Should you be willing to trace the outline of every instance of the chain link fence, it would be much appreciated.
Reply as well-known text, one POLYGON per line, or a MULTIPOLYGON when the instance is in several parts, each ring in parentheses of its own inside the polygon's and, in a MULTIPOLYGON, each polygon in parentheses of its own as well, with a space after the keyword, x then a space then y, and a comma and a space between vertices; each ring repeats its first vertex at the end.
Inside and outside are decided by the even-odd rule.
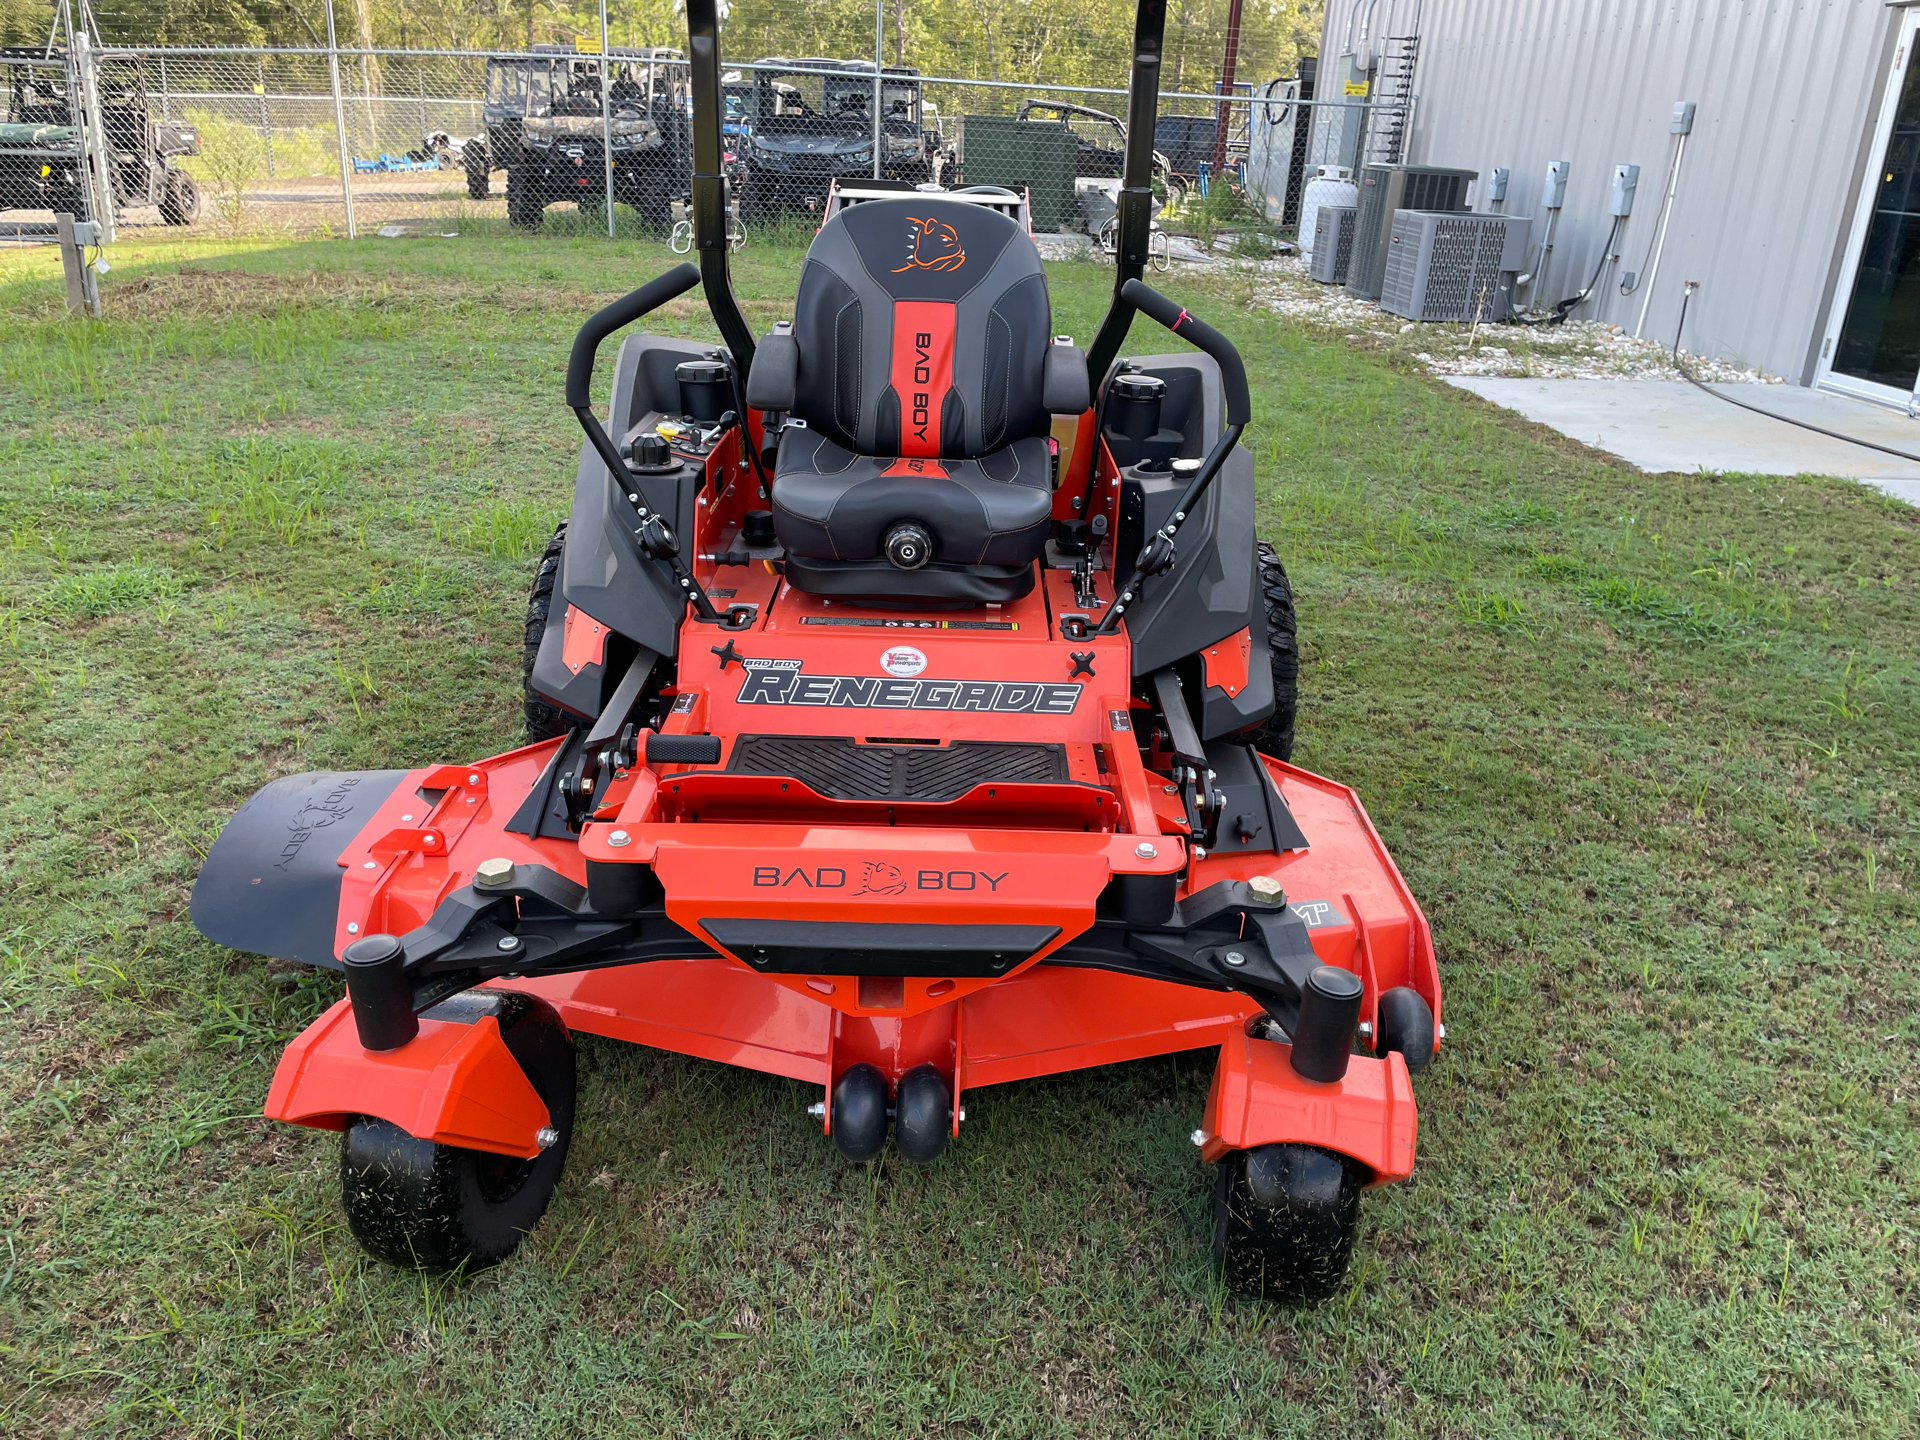
MULTIPOLYGON (((506 231, 687 236, 684 215, 692 169, 688 69, 680 51, 617 46, 607 55, 539 45, 529 50, 483 52, 379 49, 164 49, 99 51, 86 58, 127 119, 103 126, 115 152, 102 164, 84 159, 87 125, 69 145, 68 186, 16 186, 0 195, 0 235, 47 222, 62 203, 91 216, 109 200, 90 175, 112 172, 111 219, 119 229, 181 222, 237 234, 340 235, 506 231), (142 183, 130 183, 136 113, 153 145, 142 183)), ((1027 192, 1034 231, 1109 239, 1125 139, 1125 57, 1106 86, 927 75, 866 60, 783 61, 729 66, 724 76, 726 167, 741 233, 761 227, 815 228, 830 183, 875 178, 917 184, 1000 186, 1027 192)), ((1304 100, 1294 81, 1278 80, 1224 94, 1174 90, 1162 93, 1153 173, 1163 230, 1212 233, 1238 226, 1283 230, 1294 222, 1299 187, 1317 166, 1376 156, 1386 137, 1404 135, 1412 107, 1352 99, 1304 100)), ((81 56, 15 60, 6 139, 54 104, 85 107, 81 56)), ((0 168, 42 163, 0 148, 0 168)))

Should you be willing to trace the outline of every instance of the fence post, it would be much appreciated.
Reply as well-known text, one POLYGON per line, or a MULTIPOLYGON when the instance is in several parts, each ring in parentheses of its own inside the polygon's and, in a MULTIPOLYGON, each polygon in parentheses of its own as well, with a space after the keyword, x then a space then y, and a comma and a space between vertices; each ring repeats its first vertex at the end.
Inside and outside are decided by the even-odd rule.
POLYGON ((116 239, 112 160, 102 122, 98 96, 97 61, 87 31, 81 30, 74 34, 74 49, 79 71, 85 118, 84 140, 86 153, 91 159, 94 176, 93 190, 94 220, 100 229, 99 244, 110 243, 116 239))
POLYGON ((266 79, 264 67, 264 57, 257 57, 259 80, 258 88, 260 99, 260 115, 265 155, 269 177, 275 178, 275 166, 271 133, 271 121, 266 89, 266 79))
POLYGON ((872 136, 873 178, 879 180, 882 174, 882 127, 881 108, 883 91, 882 74, 884 39, 884 0, 875 0, 875 36, 874 59, 875 71, 872 104, 872 136))
POLYGON ((161 106, 161 117, 163 122, 170 121, 170 98, 166 65, 166 58, 163 54, 158 57, 158 70, 161 106))
POLYGON ((351 180, 351 168, 341 86, 333 0, 326 0, 325 8, 330 88, 336 126, 337 153, 346 226, 349 239, 357 238, 351 180))
POLYGON ((615 238, 613 138, 611 124, 610 94, 611 68, 606 0, 599 0, 598 10, 600 50, 599 68, 603 121, 603 161, 604 203, 608 239, 615 238))

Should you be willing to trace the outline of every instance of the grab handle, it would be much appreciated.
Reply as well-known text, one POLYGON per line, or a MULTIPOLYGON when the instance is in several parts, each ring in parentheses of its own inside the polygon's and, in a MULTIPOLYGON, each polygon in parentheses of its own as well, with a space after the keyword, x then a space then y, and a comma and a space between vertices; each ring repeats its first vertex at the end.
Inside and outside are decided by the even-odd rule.
POLYGON ((1243 427, 1250 422, 1250 398, 1244 366, 1238 351, 1226 337, 1211 326, 1191 316, 1185 308, 1138 280, 1129 280, 1122 287, 1121 296, 1136 309, 1213 358, 1221 368, 1225 392, 1228 425, 1243 427))
POLYGON ((591 384, 597 350, 600 343, 616 331, 637 320, 700 283, 700 272, 691 264, 683 263, 597 312, 584 323, 574 341, 566 372, 565 395, 567 406, 577 412, 592 407, 591 384))

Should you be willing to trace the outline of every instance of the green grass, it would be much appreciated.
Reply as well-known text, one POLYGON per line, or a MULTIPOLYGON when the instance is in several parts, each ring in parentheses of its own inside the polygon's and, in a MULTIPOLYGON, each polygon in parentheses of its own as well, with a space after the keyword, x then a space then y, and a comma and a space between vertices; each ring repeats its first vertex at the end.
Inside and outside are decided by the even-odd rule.
MULTIPOLYGON (((963 1136, 937 1166, 844 1166, 804 1116, 805 1086, 584 1039, 582 1117, 567 1177, 545 1221, 512 1262, 474 1279, 422 1280, 362 1260, 335 1208, 336 1138, 257 1118, 280 1045, 337 993, 334 981, 213 948, 186 921, 188 887, 219 822, 265 779, 294 769, 426 763, 501 750, 517 737, 519 624, 531 555, 567 502, 578 439, 558 395, 565 346, 582 316, 670 262, 659 247, 560 238, 288 244, 136 240, 116 253, 104 324, 64 318, 54 256, 0 255, 0 1433, 27 1435, 1283 1435, 1322 1436, 1913 1435, 1917 1420, 1916 1079, 1920 855, 1917 516, 1846 482, 1634 474, 1337 339, 1248 313, 1242 278, 1164 282, 1246 348, 1264 529, 1290 563, 1304 616, 1300 762, 1357 786, 1432 920, 1447 989, 1448 1046, 1420 1083, 1420 1162, 1411 1183, 1369 1195, 1350 1286, 1319 1309, 1269 1312, 1222 1297, 1206 1266, 1209 1175, 1190 1147, 1212 1061, 1202 1053, 971 1093, 963 1136)), ((738 280, 756 328, 784 312, 798 252, 750 247, 738 280)), ((1056 267, 1057 329, 1090 336, 1110 271, 1056 267)), ((691 296, 661 318, 664 329, 711 333, 691 296)))

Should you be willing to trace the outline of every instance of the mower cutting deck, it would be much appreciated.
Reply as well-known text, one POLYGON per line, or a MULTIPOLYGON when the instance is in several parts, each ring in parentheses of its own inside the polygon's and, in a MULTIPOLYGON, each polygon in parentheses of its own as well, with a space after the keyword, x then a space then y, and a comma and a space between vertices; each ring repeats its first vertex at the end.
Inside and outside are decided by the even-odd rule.
POLYGON ((393 1262, 439 1268, 501 1260, 542 1213, 563 1169, 575 1102, 570 1033, 581 1030, 819 1084, 815 1116, 845 1156, 933 1160, 962 1129, 967 1090, 1205 1045, 1221 1052, 1196 1144, 1217 1170, 1214 1253, 1235 1287, 1281 1299, 1324 1295, 1341 1280, 1356 1235, 1359 1191, 1411 1173, 1416 1119, 1409 1079, 1435 1052, 1440 991, 1427 924, 1351 790, 1292 767, 1292 600, 1279 559, 1253 539, 1253 469, 1237 442, 1250 410, 1241 361, 1225 338, 1143 285, 1162 0, 1140 4, 1115 299, 1089 355, 1050 331, 1044 272, 1005 194, 866 193, 831 208, 801 275, 793 321, 754 343, 727 280, 714 0, 691 0, 698 269, 682 265, 587 321, 568 366, 567 401, 586 433, 571 509, 536 577, 527 630, 528 746, 468 765, 286 777, 258 793, 222 831, 194 892, 194 922, 222 944, 344 969, 348 995, 288 1046, 266 1102, 269 1117, 343 1131, 343 1203, 362 1244, 393 1262), (605 424, 590 405, 599 342, 703 281, 725 348, 636 333, 621 343, 605 424), (1117 360, 1136 310, 1198 349, 1117 360))

